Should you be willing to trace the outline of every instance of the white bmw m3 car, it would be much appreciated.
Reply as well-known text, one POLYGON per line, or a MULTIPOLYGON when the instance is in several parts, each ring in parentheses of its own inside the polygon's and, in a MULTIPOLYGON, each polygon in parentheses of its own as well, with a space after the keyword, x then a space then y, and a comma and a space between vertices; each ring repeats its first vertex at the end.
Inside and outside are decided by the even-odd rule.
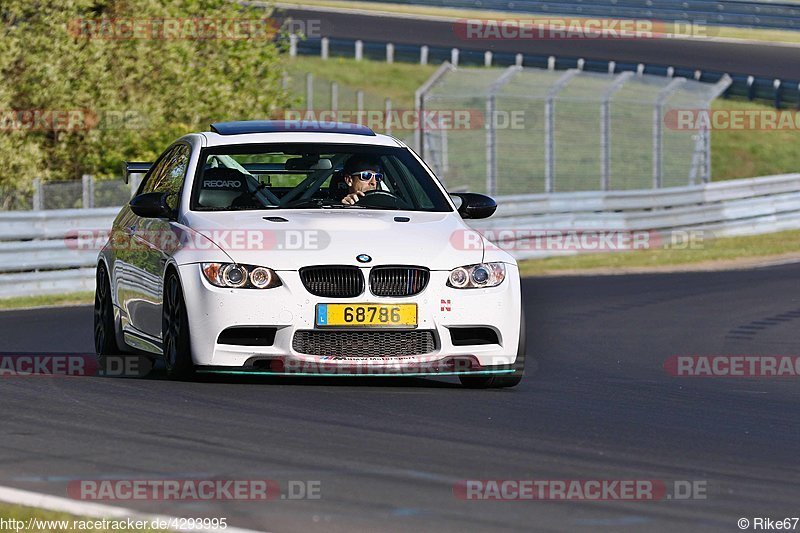
POLYGON ((168 377, 186 380, 203 373, 374 376, 457 376, 466 387, 510 387, 519 383, 524 372, 525 338, 518 267, 514 259, 467 226, 463 220, 490 217, 497 207, 491 197, 470 193, 449 194, 421 158, 400 141, 358 125, 273 121, 243 121, 212 124, 211 131, 186 135, 175 142, 153 163, 127 163, 127 171, 146 173, 135 196, 116 216, 111 235, 98 257, 94 331, 97 355, 134 354, 164 358, 168 377))

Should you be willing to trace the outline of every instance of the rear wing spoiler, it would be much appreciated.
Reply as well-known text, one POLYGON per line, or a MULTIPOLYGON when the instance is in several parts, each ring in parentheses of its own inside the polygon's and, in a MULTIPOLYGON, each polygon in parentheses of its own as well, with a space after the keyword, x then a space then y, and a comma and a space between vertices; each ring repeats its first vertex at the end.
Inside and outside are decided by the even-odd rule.
POLYGON ((144 174, 149 171, 153 164, 152 162, 128 162, 124 162, 123 170, 124 182, 129 184, 130 174, 144 174))

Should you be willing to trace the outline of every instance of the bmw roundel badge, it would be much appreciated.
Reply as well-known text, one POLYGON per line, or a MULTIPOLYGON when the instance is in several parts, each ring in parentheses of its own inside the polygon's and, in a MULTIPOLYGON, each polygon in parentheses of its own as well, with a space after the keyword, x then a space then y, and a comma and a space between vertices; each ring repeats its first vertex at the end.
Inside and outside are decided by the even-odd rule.
POLYGON ((359 254, 356 258, 358 262, 363 263, 367 263, 371 261, 372 260, 371 256, 370 256, 366 254, 359 254))

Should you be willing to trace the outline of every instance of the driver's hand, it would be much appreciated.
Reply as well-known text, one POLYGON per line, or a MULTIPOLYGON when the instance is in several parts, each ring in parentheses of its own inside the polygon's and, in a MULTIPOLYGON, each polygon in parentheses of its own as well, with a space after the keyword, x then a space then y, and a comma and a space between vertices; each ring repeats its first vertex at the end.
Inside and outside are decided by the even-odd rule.
POLYGON ((353 193, 349 194, 342 199, 341 203, 345 205, 353 205, 359 201, 360 197, 366 196, 363 191, 358 191, 353 193))

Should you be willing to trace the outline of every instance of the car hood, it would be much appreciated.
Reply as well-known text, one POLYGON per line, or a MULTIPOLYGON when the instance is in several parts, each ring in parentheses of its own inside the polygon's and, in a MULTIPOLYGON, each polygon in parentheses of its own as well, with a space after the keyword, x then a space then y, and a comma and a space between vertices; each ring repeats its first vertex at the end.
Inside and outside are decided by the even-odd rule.
POLYGON ((480 235, 466 226, 457 213, 366 210, 352 209, 209 212, 189 212, 186 217, 185 224, 206 236, 224 251, 237 263, 267 266, 276 270, 297 270, 305 266, 327 264, 366 266, 397 264, 424 266, 433 270, 449 270, 458 266, 482 262, 485 243, 480 235), (359 255, 369 255, 371 260, 365 263, 357 260, 359 255))

